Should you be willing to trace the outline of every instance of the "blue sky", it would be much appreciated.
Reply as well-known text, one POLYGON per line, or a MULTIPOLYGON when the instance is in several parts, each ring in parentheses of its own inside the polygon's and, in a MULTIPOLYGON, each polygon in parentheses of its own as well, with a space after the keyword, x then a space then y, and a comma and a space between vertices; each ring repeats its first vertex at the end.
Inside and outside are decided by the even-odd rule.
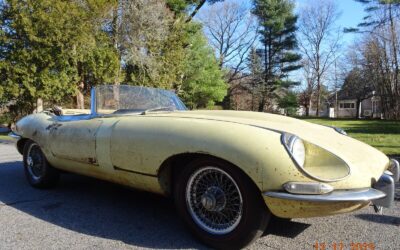
MULTIPOLYGON (((365 6, 353 0, 333 0, 337 5, 338 9, 341 14, 337 22, 337 26, 341 27, 341 29, 353 27, 356 27, 358 23, 362 22, 362 20, 365 15, 364 10, 365 6)), ((359 34, 349 33, 343 33, 341 42, 342 44, 342 48, 341 52, 345 52, 348 46, 354 43, 358 38, 359 34)), ((296 12, 300 10, 304 6, 320 0, 294 0, 296 4, 296 12)), ((302 76, 300 71, 295 71, 297 72, 293 72, 291 77, 295 80, 300 80, 302 76)), ((242 0, 246 5, 250 9, 252 5, 252 0, 242 0)), ((227 1, 235 1, 240 2, 240 0, 224 0, 227 1)), ((201 11, 207 11, 207 6, 206 8, 201 11)))
MULTIPOLYGON (((365 15, 364 9, 363 5, 353 0, 333 0, 338 6, 338 8, 341 13, 341 15, 337 23, 337 25, 343 28, 350 27, 356 27, 358 23, 360 23, 365 15)), ((343 38, 342 42, 343 42, 345 46, 351 44, 356 38, 358 34, 347 33, 343 34, 343 38)), ((320 1, 318 0, 293 0, 296 4, 296 11, 298 11, 302 6, 313 3, 313 1, 320 1)), ((250 9, 252 5, 252 0, 242 0, 246 5, 250 9)), ((227 1, 236 1, 240 2, 240 0, 224 0, 227 1)), ((206 7, 201 11, 207 11, 207 7, 206 7)))
MULTIPOLYGON (((356 27, 358 23, 360 23, 365 15, 364 9, 363 5, 353 0, 334 0, 337 4, 341 15, 339 19, 337 24, 342 28, 351 27, 356 27)), ((355 34, 351 34, 345 33, 343 39, 346 44, 351 43, 357 35, 355 34)), ((312 3, 312 1, 308 0, 295 0, 297 8, 301 8, 301 6, 305 4, 312 3)), ((319 1, 315 0, 313 1, 319 1)))
MULTIPOLYGON (((365 15, 364 10, 364 6, 361 4, 353 0, 332 0, 337 3, 340 12, 342 13, 339 19, 337 25, 343 28, 348 27, 356 27, 358 23, 360 23, 365 15)), ((318 0, 295 0, 296 6, 296 12, 303 6, 311 3, 314 1, 320 1, 318 0)), ((345 43, 351 43, 356 35, 354 34, 344 34, 343 38, 345 43)), ((244 0, 250 8, 252 4, 252 0, 244 0)), ((229 1, 231 0, 224 0, 229 1)))

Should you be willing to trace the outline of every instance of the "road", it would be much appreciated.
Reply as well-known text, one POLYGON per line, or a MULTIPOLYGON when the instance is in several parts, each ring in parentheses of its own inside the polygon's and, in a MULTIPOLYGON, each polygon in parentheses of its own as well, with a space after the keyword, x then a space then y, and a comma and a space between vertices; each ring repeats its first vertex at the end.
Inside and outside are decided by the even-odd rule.
MULTIPOLYGON (((94 179, 66 173, 57 188, 50 190, 39 190, 31 188, 26 182, 20 156, 12 145, 0 141, 0 249, 122 249, 155 248, 169 249, 180 248, 205 248, 192 237, 181 223, 175 211, 171 200, 151 194, 137 191, 94 179)), ((375 214, 372 207, 350 214, 324 218, 296 219, 290 222, 273 222, 263 237, 255 242, 249 249, 315 249, 313 245, 317 242, 329 245, 342 242, 349 250, 351 243, 373 243, 376 249, 399 249, 400 241, 400 202, 397 196, 394 208, 384 210, 383 215, 375 214)))

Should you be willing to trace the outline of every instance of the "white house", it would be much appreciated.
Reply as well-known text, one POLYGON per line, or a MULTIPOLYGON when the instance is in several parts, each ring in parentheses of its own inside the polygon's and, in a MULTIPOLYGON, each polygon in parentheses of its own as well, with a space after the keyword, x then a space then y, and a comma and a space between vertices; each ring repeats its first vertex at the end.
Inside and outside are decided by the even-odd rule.
POLYGON ((381 107, 381 102, 380 97, 375 95, 375 92, 373 92, 370 97, 364 100, 360 103, 359 107, 357 107, 357 98, 347 96, 339 94, 336 101, 336 93, 329 99, 330 115, 328 115, 332 118, 381 118, 382 114, 381 107))

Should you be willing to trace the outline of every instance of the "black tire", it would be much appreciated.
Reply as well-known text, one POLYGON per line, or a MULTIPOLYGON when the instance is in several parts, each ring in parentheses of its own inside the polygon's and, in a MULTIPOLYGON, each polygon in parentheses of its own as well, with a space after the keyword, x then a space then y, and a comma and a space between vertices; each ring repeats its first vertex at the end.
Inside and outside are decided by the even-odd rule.
POLYGON ((208 157, 195 160, 183 168, 182 171, 176 174, 174 192, 175 204, 178 212, 189 229, 200 241, 209 246, 218 249, 240 249, 250 244, 261 236, 264 232, 268 224, 271 214, 263 200, 260 191, 247 175, 236 167, 224 161, 214 158, 208 157), (221 189, 215 188, 220 184, 203 185, 209 181, 208 175, 212 176, 214 170, 216 175, 228 174, 230 176, 220 182, 224 183, 221 189), (227 219, 230 222, 223 225, 232 225, 224 233, 212 232, 213 229, 219 227, 218 223, 221 218, 227 219), (200 216, 212 218, 216 223, 217 227, 212 226, 207 229, 207 223, 201 222, 200 216), (222 217, 216 218, 215 213, 227 213, 222 217), (225 192, 217 194, 220 190, 227 190, 231 193, 227 196, 225 192), (201 186, 205 190, 207 185, 207 192, 199 191, 201 186), (212 194, 212 199, 209 199, 208 193, 210 189, 212 194), (241 207, 236 204, 238 199, 241 199, 241 207), (239 192, 231 192, 237 188, 239 192), (191 190, 190 194, 187 198, 187 193, 191 190), (198 185, 193 189, 190 188, 195 185, 198 185), (241 209, 230 209, 240 207, 241 209), (201 200, 199 196, 202 192, 201 200), (235 218, 230 220, 231 216, 235 218), (223 202, 219 202, 222 198, 223 202))
POLYGON ((48 162, 40 147, 36 142, 30 140, 25 143, 23 151, 23 161, 25 173, 28 181, 33 187, 38 188, 47 188, 54 187, 58 183, 60 176, 59 171, 51 166, 48 162))

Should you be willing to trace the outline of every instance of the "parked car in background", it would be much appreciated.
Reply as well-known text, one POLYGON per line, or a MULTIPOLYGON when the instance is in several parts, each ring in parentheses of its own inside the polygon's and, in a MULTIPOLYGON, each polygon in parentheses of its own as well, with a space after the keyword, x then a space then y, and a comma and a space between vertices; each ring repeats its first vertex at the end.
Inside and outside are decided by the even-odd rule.
POLYGON ((4 125, 0 124, 0 133, 7 133, 11 131, 6 125, 4 125))
POLYGON ((22 154, 26 176, 32 186, 42 188, 54 186, 58 182, 60 173, 65 171, 90 176, 174 198, 177 210, 189 229, 204 243, 215 248, 242 248, 263 234, 271 216, 286 218, 297 218, 333 215, 357 210, 372 204, 377 208, 390 206, 394 198, 394 180, 398 180, 399 170, 398 163, 372 147, 349 137, 340 129, 322 126, 282 116, 263 113, 228 111, 189 111, 175 94, 165 90, 121 85, 115 86, 98 86, 92 90, 91 110, 81 111, 74 115, 74 111, 62 110, 47 111, 25 117, 19 121, 11 136, 15 138, 18 151, 22 154))

